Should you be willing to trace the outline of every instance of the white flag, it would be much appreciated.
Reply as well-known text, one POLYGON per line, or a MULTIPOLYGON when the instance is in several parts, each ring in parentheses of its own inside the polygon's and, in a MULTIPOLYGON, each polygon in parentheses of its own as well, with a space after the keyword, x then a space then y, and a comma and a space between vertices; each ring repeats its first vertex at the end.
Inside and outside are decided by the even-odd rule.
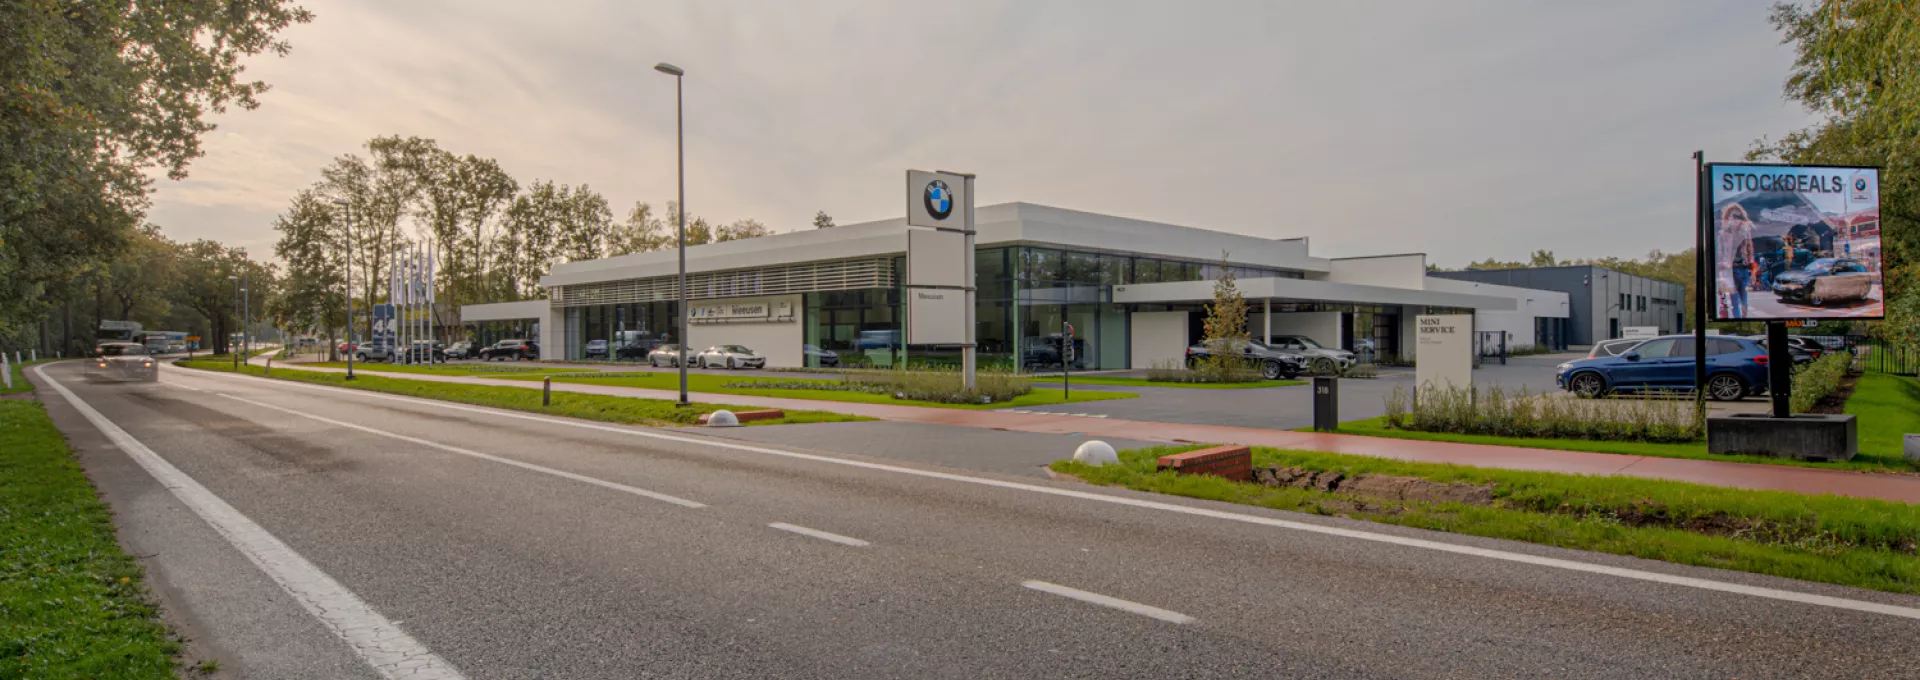
POLYGON ((431 242, 429 246, 427 268, 427 300, 430 306, 437 300, 435 281, 437 248, 431 242))

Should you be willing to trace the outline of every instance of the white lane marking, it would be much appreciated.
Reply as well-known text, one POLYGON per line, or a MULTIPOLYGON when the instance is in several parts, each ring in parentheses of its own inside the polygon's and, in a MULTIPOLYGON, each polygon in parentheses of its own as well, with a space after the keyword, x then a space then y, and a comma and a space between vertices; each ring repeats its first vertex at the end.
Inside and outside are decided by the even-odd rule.
POLYGON ((1191 623, 1196 619, 1185 614, 1126 600, 1037 580, 1029 580, 1021 584, 1027 588, 1097 605, 1113 608, 1177 624, 1191 623))
POLYGON ((264 381, 319 391, 342 392, 366 397, 490 415, 725 449, 1043 494, 1238 522, 1517 563, 1818 606, 1920 620, 1920 608, 1733 583, 1619 567, 1359 530, 1099 493, 1060 488, 766 448, 744 444, 560 419, 515 412, 357 390, 207 371, 206 375, 236 380, 264 381))
POLYGON ((119 448, 198 515, 342 640, 381 676, 390 679, 465 680, 465 676, 306 559, 102 415, 58 381, 36 366, 35 372, 119 448))
POLYGON ((867 541, 832 533, 795 525, 786 523, 775 522, 767 526, 776 529, 845 545, 857 547, 865 547, 871 545, 867 541))
POLYGON ((306 413, 228 394, 216 393, 220 396, 244 403, 311 419, 333 425, 391 438, 470 457, 511 466, 606 488, 690 508, 705 508, 705 504, 661 493, 533 464, 483 453, 445 444, 306 413))

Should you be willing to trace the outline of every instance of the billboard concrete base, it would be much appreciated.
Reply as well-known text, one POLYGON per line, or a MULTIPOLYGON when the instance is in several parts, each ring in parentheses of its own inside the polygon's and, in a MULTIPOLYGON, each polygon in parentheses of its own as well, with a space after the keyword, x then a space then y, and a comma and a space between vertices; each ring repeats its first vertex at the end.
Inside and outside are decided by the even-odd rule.
POLYGON ((1765 414, 1736 414, 1725 416, 1710 416, 1707 423, 1708 446, 1710 453, 1755 455, 1817 461, 1847 461, 1857 454, 1857 425, 1854 415, 1797 414, 1787 418, 1775 418, 1765 414))

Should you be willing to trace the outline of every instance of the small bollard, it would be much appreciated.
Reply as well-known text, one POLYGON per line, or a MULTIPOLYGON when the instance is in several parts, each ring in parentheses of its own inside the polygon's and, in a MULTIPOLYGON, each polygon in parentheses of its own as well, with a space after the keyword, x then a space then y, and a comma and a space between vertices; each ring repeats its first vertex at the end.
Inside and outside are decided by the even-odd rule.
POLYGON ((543 406, 550 406, 551 402, 551 377, 544 377, 543 380, 543 395, 542 393, 543 406))
POLYGON ((1090 440, 1079 445, 1073 455, 1073 461, 1093 466, 1103 466, 1118 463, 1117 454, 1111 445, 1099 440, 1090 440))
POLYGON ((270 355, 267 356, 263 372, 263 376, 270 376, 273 357, 270 355))
POLYGON ((707 416, 705 424, 708 427, 737 427, 741 425, 738 419, 731 411, 723 410, 717 410, 707 416))
POLYGON ((34 361, 37 362, 37 348, 30 350, 30 361, 34 361))

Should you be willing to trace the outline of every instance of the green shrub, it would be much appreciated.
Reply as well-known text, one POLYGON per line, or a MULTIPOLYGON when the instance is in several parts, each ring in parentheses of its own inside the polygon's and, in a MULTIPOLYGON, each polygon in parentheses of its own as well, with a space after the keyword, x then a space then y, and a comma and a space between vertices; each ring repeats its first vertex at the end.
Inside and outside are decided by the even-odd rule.
POLYGON ((1002 403, 1032 392, 1031 377, 1005 372, 976 372, 974 390, 965 390, 963 374, 959 371, 878 369, 874 370, 843 370, 838 372, 845 377, 838 381, 778 379, 745 380, 726 383, 721 387, 744 389, 783 389, 858 392, 891 395, 900 399, 952 404, 1002 403))
POLYGON ((1154 364, 1148 371, 1147 379, 1151 382, 1196 383, 1243 383, 1260 382, 1264 379, 1259 369, 1251 364, 1239 361, 1221 362, 1202 361, 1190 368, 1182 365, 1177 361, 1165 361, 1154 364))
POLYGON ((1700 440, 1705 429, 1691 401, 1650 394, 1640 398, 1620 398, 1601 400, 1577 400, 1556 395, 1535 395, 1524 389, 1512 394, 1497 386, 1486 390, 1454 388, 1422 388, 1414 399, 1404 387, 1398 387, 1385 399, 1385 416, 1388 427, 1410 431, 1518 437, 1563 438, 1616 441, 1691 442, 1700 440))
POLYGON ((1795 369, 1792 377, 1790 397, 1790 410, 1794 413, 1804 413, 1810 411, 1818 402, 1837 391, 1851 364, 1851 354, 1844 352, 1831 352, 1807 365, 1795 369))

